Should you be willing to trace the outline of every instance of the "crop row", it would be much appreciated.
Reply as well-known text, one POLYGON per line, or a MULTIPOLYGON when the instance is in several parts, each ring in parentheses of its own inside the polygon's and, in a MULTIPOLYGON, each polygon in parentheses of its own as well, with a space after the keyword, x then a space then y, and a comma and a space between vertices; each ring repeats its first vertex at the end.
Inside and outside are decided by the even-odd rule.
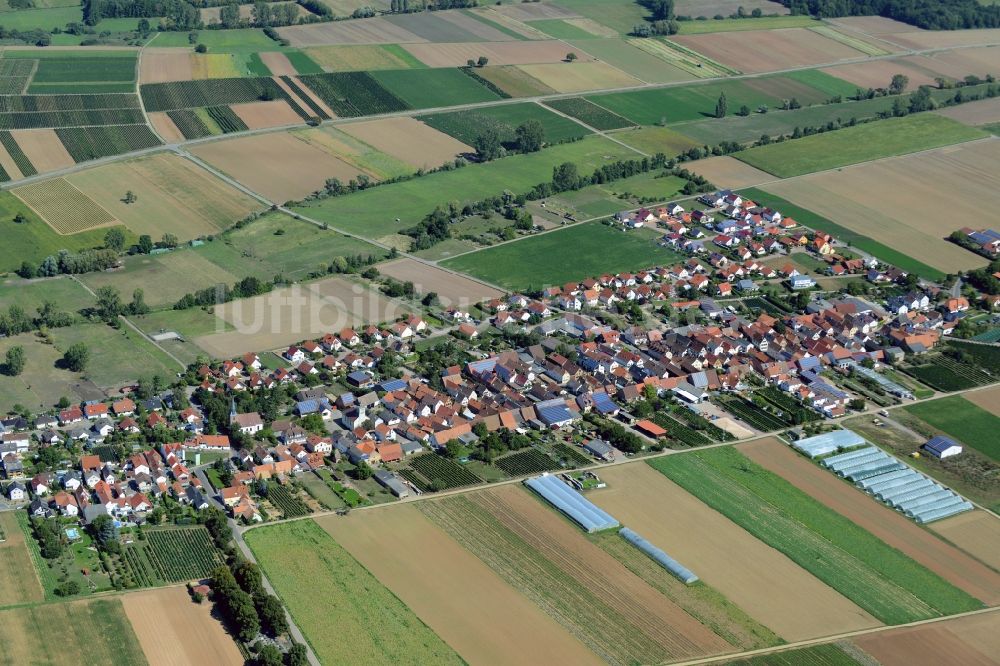
POLYGON ((564 462, 573 466, 588 465, 593 462, 589 457, 577 448, 561 443, 557 443, 553 448, 555 455, 564 462))
POLYGON ((35 175, 37 171, 9 131, 0 131, 0 143, 13 160, 24 177, 35 175))
POLYGON ((973 388, 976 384, 966 377, 943 365, 933 364, 929 365, 917 366, 906 369, 909 373, 924 383, 936 389, 947 392, 962 390, 973 388))
POLYGON ((29 95, 6 95, 0 96, 0 112, 32 112, 67 111, 110 109, 139 109, 139 97, 133 93, 106 93, 100 94, 29 95))
POLYGON ((534 448, 530 448, 495 460, 492 464, 511 476, 519 476, 558 469, 562 468, 555 460, 534 448))
POLYGON ((178 109, 165 112, 175 125, 181 132, 186 139, 196 139, 209 136, 213 133, 196 113, 196 112, 189 109, 178 109))
POLYGON ((611 130, 632 127, 634 123, 600 106, 580 97, 546 101, 545 105, 581 121, 585 124, 598 130, 611 130))
POLYGON ((0 113, 0 130, 49 128, 106 125, 120 125, 141 124, 145 122, 140 110, 126 109, 128 110, 97 110, 46 112, 26 112, 0 113))
POLYGON ((160 142, 147 125, 125 125, 118 126, 84 127, 60 128, 55 130, 60 139, 76 163, 158 146, 160 142))
POLYGON ((36 61, 32 59, 0 59, 0 77, 26 77, 30 76, 36 61))
POLYGON ((168 582, 177 582, 205 578, 209 576, 213 568, 220 564, 222 560, 206 528, 201 527, 192 529, 176 529, 151 531, 146 534, 150 545, 149 559, 164 580, 168 582))
POLYGON ((213 107, 207 107, 205 110, 211 119, 215 121, 223 133, 228 133, 244 131, 249 129, 245 122, 228 106, 215 106, 213 107))
POLYGON ((657 412, 651 418, 652 421, 667 431, 669 437, 683 444, 694 447, 707 445, 712 443, 711 439, 699 432, 662 412, 657 412))
POLYGON ((441 490, 454 488, 481 483, 481 479, 460 464, 436 454, 426 454, 415 457, 411 462, 411 468, 427 479, 431 487, 441 490))
POLYGON ((138 544, 132 544, 124 549, 118 563, 118 573, 127 588, 152 586, 159 581, 158 576, 150 570, 150 566, 143 558, 139 551, 149 552, 146 548, 138 544))
POLYGON ((673 409, 672 413, 673 417, 689 426, 700 433, 718 442, 725 442, 734 440, 736 437, 729 432, 719 427, 696 411, 682 407, 678 407, 673 409))
POLYGON ((39 65, 34 77, 34 82, 39 83, 82 82, 123 82, 134 81, 136 75, 135 68, 136 58, 135 53, 126 53, 121 57, 89 57, 77 54, 63 58, 44 58, 39 60, 39 65))
POLYGON ((822 418, 819 414, 790 396, 771 386, 755 391, 753 398, 754 403, 770 411, 777 410, 782 413, 774 413, 775 417, 781 419, 788 425, 796 425, 820 420, 822 418))
POLYGON ((400 477, 413 484, 416 488, 422 492, 429 492, 431 489, 429 483, 420 475, 410 468, 405 468, 398 471, 400 477))
POLYGON ((178 109, 208 107, 265 100, 288 99, 288 95, 270 78, 261 77, 257 78, 234 78, 214 79, 148 84, 141 86, 141 93, 146 110, 151 112, 178 109))
POLYGON ((272 483, 268 485, 267 494, 267 499, 279 509, 282 513, 284 518, 293 518, 308 515, 311 511, 299 498, 291 494, 286 487, 277 483, 272 483))
POLYGON ((329 120, 330 116, 312 99, 292 77, 288 76, 280 76, 281 80, 310 108, 313 114, 323 120, 329 120))
POLYGON ((784 422, 739 397, 728 397, 719 400, 723 407, 739 419, 747 423, 754 428, 764 432, 779 430, 787 426, 784 422))
POLYGON ((380 84, 368 72, 341 72, 337 73, 307 75, 300 77, 301 81, 311 89, 340 117, 353 117, 387 113, 406 110, 410 107, 401 99, 380 84))

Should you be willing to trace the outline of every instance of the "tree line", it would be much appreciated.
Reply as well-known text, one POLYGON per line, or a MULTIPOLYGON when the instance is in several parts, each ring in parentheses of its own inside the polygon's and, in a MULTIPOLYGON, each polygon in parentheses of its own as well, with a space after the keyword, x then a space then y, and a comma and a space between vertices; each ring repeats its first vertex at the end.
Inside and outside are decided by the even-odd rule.
POLYGON ((931 30, 945 30, 1000 27, 1000 5, 984 5, 975 0, 779 0, 795 14, 807 14, 823 18, 850 16, 881 16, 931 30))

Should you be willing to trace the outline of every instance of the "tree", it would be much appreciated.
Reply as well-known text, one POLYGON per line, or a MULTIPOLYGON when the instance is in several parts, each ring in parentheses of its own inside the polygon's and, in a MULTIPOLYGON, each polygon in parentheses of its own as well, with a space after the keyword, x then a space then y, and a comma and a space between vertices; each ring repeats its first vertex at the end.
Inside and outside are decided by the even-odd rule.
POLYGON ((553 168, 553 174, 552 183, 555 190, 559 192, 578 189, 580 186, 580 178, 576 164, 571 162, 566 162, 553 168))
POLYGON ((195 48, 195 52, 202 54, 206 53, 208 50, 207 46, 203 43, 199 43, 195 48))
POLYGON ((354 471, 353 477, 359 480, 365 480, 371 478, 373 472, 370 466, 365 461, 360 461, 354 471))
POLYGON ((89 528, 94 539, 99 549, 112 553, 116 553, 120 551, 121 547, 118 530, 114 523, 114 520, 108 515, 100 515, 90 524, 89 528))
POLYGON ((477 67, 481 68, 486 66, 487 65, 489 61, 488 57, 484 56, 480 56, 477 61, 477 67))
POLYGON ((31 279, 37 276, 37 271, 34 265, 27 261, 24 261, 16 271, 19 276, 25 279, 31 279))
POLYGON ((137 202, 137 197, 133 191, 128 190, 122 200, 126 204, 131 204, 137 202))
POLYGON ((177 236, 171 233, 164 233, 162 237, 160 242, 161 246, 169 248, 176 248, 179 243, 177 236))
POLYGON ((70 346, 66 351, 62 360, 64 366, 71 371, 80 373, 84 371, 89 361, 89 350, 84 343, 78 342, 70 346))
POLYGON ((745 117, 750 115, 751 111, 749 107, 745 104, 740 107, 737 113, 737 115, 745 117))
POLYGON ((265 593, 262 579, 262 575, 257 565, 247 560, 241 560, 232 570, 235 579, 241 588, 250 595, 255 596, 265 593))
POLYGON ((274 645, 268 644, 257 644, 257 656, 252 662, 258 666, 282 666, 283 663, 282 654, 274 645))
POLYGON ((715 118, 723 118, 727 115, 728 105, 726 97, 724 92, 722 92, 719 97, 717 103, 715 111, 715 118))
POLYGON ((23 372, 25 364, 25 354, 22 346, 16 345, 7 350, 5 357, 5 363, 3 369, 3 373, 9 376, 18 376, 23 372))
POLYGON ((473 145, 480 160, 485 161, 489 161, 500 157, 502 147, 501 140, 498 132, 492 128, 486 128, 482 133, 475 138, 473 145))
POLYGON ((108 286, 103 286, 98 289, 96 293, 96 302, 95 309, 98 315, 105 321, 109 323, 115 320, 124 310, 119 293, 114 287, 108 286))
POLYGON ((517 127, 515 131, 518 147, 520 151, 525 153, 536 152, 542 148, 544 141, 544 128, 538 119, 529 119, 517 127))
POLYGON ((306 645, 298 643, 294 643, 286 654, 286 660, 287 666, 306 666, 308 662, 306 645))
POLYGON ((133 293, 132 302, 129 304, 128 309, 129 313, 135 315, 143 315, 149 313, 149 306, 144 301, 144 291, 140 288, 136 288, 133 293))
POLYGON ((439 304, 439 298, 437 292, 428 292, 421 301, 422 304, 427 307, 433 307, 439 304))
POLYGON ((270 594, 262 593, 254 597, 256 609, 262 626, 267 630, 270 635, 277 636, 284 634, 288 631, 288 625, 283 606, 278 598, 270 594))
POLYGON ((140 236, 137 245, 139 252, 143 254, 148 254, 152 251, 154 247, 154 243, 149 235, 144 234, 140 236))
POLYGON ((893 116, 897 117, 901 117, 907 115, 908 113, 907 105, 906 105, 901 97, 897 97, 893 100, 892 111, 893 116))
POLYGON ((902 74, 894 74, 889 85, 889 93, 896 95, 903 93, 908 86, 909 80, 907 76, 902 74))
POLYGON ((565 61, 570 63, 575 62, 578 58, 577 54, 574 52, 570 52, 566 55, 565 59, 565 61))
POLYGON ((105 246, 110 249, 120 252, 124 249, 125 243, 125 236, 124 232, 121 228, 116 226, 108 230, 104 237, 105 246))

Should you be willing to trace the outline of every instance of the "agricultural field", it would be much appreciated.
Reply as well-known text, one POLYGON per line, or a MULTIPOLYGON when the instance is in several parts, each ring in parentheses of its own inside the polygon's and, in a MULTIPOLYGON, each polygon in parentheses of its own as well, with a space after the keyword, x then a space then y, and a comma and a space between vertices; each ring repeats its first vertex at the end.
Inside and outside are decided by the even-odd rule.
POLYGON ((265 77, 255 78, 221 78, 217 79, 143 84, 140 90, 146 112, 164 111, 256 102, 264 98, 290 100, 289 96, 273 79, 265 77))
POLYGON ((239 118, 245 128, 252 130, 301 124, 301 118, 284 100, 268 102, 255 102, 230 106, 231 111, 239 118))
POLYGON ((910 84, 910 89, 914 89, 921 85, 935 86, 936 73, 926 67, 919 58, 902 58, 896 59, 838 65, 820 70, 862 88, 886 88, 895 74, 902 74, 908 77, 910 84))
POLYGON ((994 570, 1000 569, 1000 526, 994 516, 982 510, 976 510, 935 522, 929 528, 949 542, 973 556, 994 570))
POLYGON ((311 511, 301 499, 289 491, 287 487, 276 482, 268 484, 267 495, 266 494, 267 501, 276 507, 282 513, 282 518, 287 519, 300 517, 308 515, 311 511))
POLYGON ((74 343, 83 342, 87 347, 91 356, 83 376, 97 386, 103 388, 116 388, 142 377, 150 377, 155 374, 165 377, 173 376, 179 369, 178 364, 149 342, 130 329, 115 330, 104 324, 81 324, 68 328, 52 329, 51 334, 56 349, 61 353, 74 343))
MULTIPOLYGON (((38 67, 27 90, 29 94, 91 93, 98 92, 108 93, 123 92, 133 92, 136 78, 136 51, 122 51, 88 52, 83 56, 66 52, 53 51, 38 59, 38 67)), ((16 52, 18 56, 37 57, 37 52, 16 52)), ((5 57, 12 57, 13 52, 6 52, 5 57)))
POLYGON ((968 103, 938 111, 940 114, 968 125, 979 126, 1000 122, 1000 99, 992 98, 968 103))
POLYGON ((644 127, 628 131, 616 132, 613 137, 646 154, 653 155, 657 153, 662 153, 671 157, 680 154, 693 147, 704 145, 669 128, 659 127, 644 127))
MULTIPOLYGON (((867 613, 798 566, 784 555, 756 539, 739 526, 707 506, 645 463, 601 470, 600 474, 609 487, 590 492, 591 500, 686 566, 736 607, 720 615, 716 625, 735 635, 742 635, 741 642, 753 641, 755 635, 767 639, 767 632, 760 629, 762 625, 788 642, 829 633, 850 631, 875 626, 879 623, 867 613), (732 567, 732 552, 741 552, 740 567, 732 567), (743 619, 740 609, 753 620, 743 619)), ((687 453, 676 457, 686 458, 693 454, 687 453)))
POLYGON ((280 36, 289 40, 293 47, 323 46, 331 44, 361 45, 368 44, 393 44, 423 42, 429 41, 405 28, 392 23, 384 17, 376 17, 360 21, 343 21, 320 23, 286 27, 277 29, 280 36))
POLYGON ((586 53, 646 83, 675 83, 713 75, 726 75, 721 69, 713 69, 708 62, 693 56, 686 59, 691 61, 697 60, 703 64, 700 68, 692 62, 685 63, 686 56, 667 42, 656 39, 643 39, 636 38, 627 40, 615 39, 595 39, 575 40, 571 42, 577 54, 586 53), (712 69, 712 73, 701 71, 706 69, 712 69))
POLYGON ((593 128, 600 130, 607 130, 620 129, 632 126, 631 122, 583 98, 564 98, 566 99, 551 100, 544 103, 549 107, 574 118, 593 128))
POLYGON ((26 537, 19 524, 14 512, 2 512, 0 516, 0 533, 4 537, 0 543, 0 606, 4 606, 43 601, 43 591, 34 569, 30 552, 26 543, 26 537))
POLYGON ((405 103, 410 108, 430 108, 491 101, 499 99, 498 95, 458 69, 437 69, 399 70, 385 70, 373 72, 370 76, 379 84, 405 103))
POLYGON ((516 66, 489 66, 477 70, 477 75, 495 85, 511 97, 515 98, 554 94, 557 91, 524 72, 516 66))
MULTIPOLYGON (((626 0, 560 0, 557 4, 561 9, 569 11, 577 15, 590 19, 623 35, 629 33, 636 25, 644 23, 647 15, 646 9, 637 3, 626 0)), ((556 18, 573 18, 572 14, 568 16, 556 16, 556 18)))
POLYGON ((323 71, 333 72, 348 71, 371 71, 385 69, 421 68, 426 66, 398 44, 380 44, 378 45, 334 45, 318 46, 304 50, 303 53, 320 66, 323 71))
POLYGON ((641 233, 626 233, 618 229, 598 223, 586 223, 482 250, 443 262, 444 267, 465 273, 512 290, 531 290, 609 272, 617 272, 670 264, 680 259, 680 255, 656 244, 652 236, 641 233))
POLYGON ((1000 653, 1000 635, 997 631, 996 614, 988 613, 975 616, 951 619, 921 627, 904 628, 853 638, 854 643, 884 666, 906 666, 919 662, 940 663, 951 662, 967 664, 988 664, 994 662, 996 654, 1000 653))
MULTIPOLYGON (((562 62, 573 48, 568 43, 552 40, 542 40, 529 42, 457 43, 429 43, 407 44, 402 48, 425 66, 437 68, 452 67, 464 67, 470 59, 476 61, 482 56, 488 59, 490 67, 476 70, 478 75, 497 66, 521 65, 562 62)), ((580 61, 593 60, 589 54, 577 52, 580 61)))
POLYGON ((433 266, 407 258, 399 258, 377 266, 380 273, 403 282, 413 282, 416 292, 423 294, 433 292, 437 294, 443 307, 456 307, 463 309, 482 301, 501 297, 504 293, 473 280, 433 266))
MULTIPOLYGON (((789 28, 808 28, 820 25, 818 21, 808 16, 766 16, 749 20, 745 18, 732 19, 728 18, 719 20, 715 19, 706 20, 684 21, 679 23, 680 28, 679 35, 692 35, 712 33, 765 30, 773 30, 789 28)), ((698 8, 699 15, 704 15, 705 9, 698 8)))
POLYGON ((927 402, 923 402, 905 407, 908 412, 945 434, 981 452, 996 461, 1000 463, 1000 441, 996 435, 1000 430, 1000 417, 961 396, 951 396, 927 402))
POLYGON ((15 143, 23 152, 27 160, 37 172, 42 173, 73 166, 75 162, 62 143, 55 131, 51 129, 38 129, 36 130, 15 130, 10 133, 15 143))
MULTIPOLYGON (((404 117, 346 124, 338 126, 338 130, 374 149, 373 152, 388 156, 410 167, 407 174, 419 169, 429 170, 453 161, 460 156, 474 151, 470 146, 414 118, 404 117)), ((391 175, 404 175, 398 172, 391 175)))
POLYGON ((160 141, 146 125, 124 125, 114 126, 60 128, 55 130, 57 135, 73 159, 77 163, 154 147, 160 145, 160 141))
POLYGON ((684 166, 691 171, 704 177, 709 181, 721 187, 738 189, 775 180, 771 175, 728 156, 720 156, 697 160, 684 166))
POLYGON ((794 27, 777 30, 758 30, 699 35, 679 35, 671 37, 672 41, 718 62, 746 73, 757 73, 797 67, 804 67, 863 57, 864 53, 843 43, 802 27, 794 27))
POLYGON ((115 217, 63 178, 38 183, 17 188, 12 192, 59 234, 71 234, 110 226, 117 223, 115 217))
POLYGON ((890 547, 866 530, 821 504, 776 475, 757 465, 731 447, 699 451, 650 461, 651 465, 700 499, 797 563, 883 622, 897 624, 981 608, 981 603, 898 551, 890 547))
POLYGON ((737 159, 782 178, 786 178, 889 157, 919 152, 985 137, 986 133, 934 114, 918 114, 899 118, 892 118, 806 137, 791 141, 752 148, 735 154, 737 159))
POLYGON ((650 663, 732 651, 732 646, 688 615, 684 610, 589 540, 576 527, 541 502, 527 490, 514 484, 485 491, 418 503, 419 510, 516 589, 527 596, 599 656, 611 664, 650 663))
POLYGON ((413 506, 396 506, 341 518, 325 517, 316 521, 327 532, 423 621, 470 663, 521 664, 526 650, 539 660, 568 660, 575 664, 600 664, 600 660, 566 630, 477 558, 463 548, 413 506), (421 552, 439 565, 428 568, 407 554, 421 552), (468 589, 477 589, 477 595, 467 595, 468 589), (518 641, 508 640, 511 635, 517 635, 518 641))
POLYGON ((28 663, 46 665, 73 663, 99 663, 108 661, 125 666, 146 666, 147 662, 138 638, 127 617, 121 600, 116 597, 86 601, 31 606, 0 611, 0 638, 5 646, 4 659, 12 663, 28 663), (52 640, 51 634, 40 627, 59 627, 59 640, 52 640))
POLYGON ((726 666, 857 666, 865 662, 852 656, 858 649, 842 644, 823 644, 738 659, 726 662, 726 666))
POLYGON ((544 140, 548 143, 556 143, 572 139, 582 138, 591 132, 577 123, 554 113, 537 104, 531 103, 520 103, 462 111, 445 112, 418 117, 421 121, 467 145, 473 145, 476 139, 487 128, 492 128, 499 134, 502 142, 513 145, 516 140, 515 129, 528 120, 536 120, 541 123, 544 131, 544 140))
POLYGON ((448 490, 477 484, 483 481, 462 465, 451 460, 434 453, 430 453, 413 457, 410 461, 409 470, 416 474, 409 474, 406 478, 412 481, 418 486, 435 490, 448 490))
MULTIPOLYGON (((339 117, 354 117, 388 113, 405 110, 411 107, 408 103, 382 85, 374 76, 385 72, 340 72, 336 73, 301 76, 298 80, 314 93, 339 117)), ((398 73, 403 72, 418 72, 424 70, 390 70, 398 73)), ((456 71, 455 75, 465 76, 456 71)))
POLYGON ((638 87, 643 82, 624 71, 605 62, 583 62, 578 61, 571 63, 522 65, 519 69, 560 93, 573 93, 593 90, 638 87))
MULTIPOLYGON (((991 140, 955 146, 917 155, 881 161, 767 185, 768 191, 807 207, 853 233, 862 234, 945 274, 985 266, 986 259, 944 239, 953 231, 966 225, 960 221, 979 218, 983 206, 997 200, 998 172, 1000 168, 1000 146, 991 140), (919 214, 920 206, 911 199, 918 194, 933 196, 955 214, 946 220, 919 214)), ((873 253, 881 259, 895 264, 893 258, 873 249, 873 253)), ((830 231, 841 241, 850 240, 830 231)), ((911 270, 913 265, 896 264, 911 270)))
POLYGON ((245 539, 265 573, 319 659, 326 664, 353 661, 372 663, 411 663, 462 664, 462 659, 395 594, 386 587, 342 546, 311 519, 252 529, 246 533, 245 539), (288 561, 296 561, 300 566, 288 567, 288 561))
POLYGON ((195 663, 209 663, 221 666, 242 666, 245 661, 234 641, 219 620, 212 615, 212 604, 207 601, 200 604, 194 603, 188 591, 183 586, 128 593, 121 598, 122 605, 150 666, 178 666, 195 663))
POLYGON ((991 605, 1000 602, 1000 574, 972 558, 899 513, 889 508, 798 454, 782 441, 773 439, 751 442, 740 449, 748 458, 787 481, 791 484, 927 568, 966 593, 991 605))

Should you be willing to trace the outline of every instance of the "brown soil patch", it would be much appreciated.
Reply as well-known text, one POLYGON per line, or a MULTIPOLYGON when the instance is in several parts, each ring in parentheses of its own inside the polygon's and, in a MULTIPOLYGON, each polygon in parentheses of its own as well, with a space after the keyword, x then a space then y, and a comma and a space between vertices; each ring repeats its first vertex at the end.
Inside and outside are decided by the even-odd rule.
POLYGON ((499 30, 490 25, 464 13, 455 11, 435 12, 436 18, 453 25, 485 42, 494 42, 517 41, 517 38, 499 30))
POLYGON ((407 117, 394 118, 346 124, 339 126, 342 131, 416 168, 434 168, 451 161, 463 153, 473 152, 472 148, 448 135, 438 131, 413 118, 407 117))
POLYGON ((0 516, 0 526, 6 539, 0 543, 0 605, 11 605, 29 602, 38 602, 43 600, 43 592, 30 557, 23 533, 13 512, 2 512, 0 516))
POLYGON ((186 49, 148 49, 142 52, 139 75, 141 84, 179 81, 193 80, 193 70, 190 52, 186 49))
POLYGON ((769 181, 774 180, 774 176, 750 166, 730 156, 717 156, 686 163, 686 168, 704 177, 721 188, 734 189, 747 187, 769 181))
POLYGON ((296 112, 283 100, 257 102, 230 105, 233 112, 244 121, 250 130, 302 124, 302 120, 296 112))
POLYGON ((630 571, 610 555, 586 539, 578 529, 526 489, 517 485, 507 485, 485 492, 476 493, 470 498, 491 513, 500 523, 523 539, 532 547, 626 618, 632 625, 662 647, 672 659, 731 651, 732 647, 630 571))
POLYGON ((401 258, 377 266, 380 272, 403 282, 409 281, 414 283, 417 292, 424 294, 431 292, 437 293, 443 307, 452 307, 465 308, 484 300, 504 296, 502 292, 465 277, 409 258, 401 258))
POLYGON ((580 17, 580 14, 556 4, 528 3, 518 4, 513 3, 496 6, 492 10, 520 21, 573 18, 580 17))
POLYGON ((975 126, 1000 122, 1000 98, 993 98, 981 100, 943 109, 937 113, 966 124, 975 126))
POLYGON ((959 588, 988 604, 1000 603, 1000 575, 964 553, 939 539, 907 518, 883 505, 870 496, 852 487, 833 474, 807 461, 781 441, 772 438, 744 445, 740 450, 752 460, 784 478, 793 485, 905 554, 959 588))
POLYGON ((410 313, 409 309, 365 286, 339 277, 335 277, 305 285, 295 285, 253 298, 238 300, 215 307, 215 314, 234 326, 235 331, 208 335, 196 339, 197 346, 218 357, 227 358, 250 351, 277 349, 304 339, 319 337, 326 333, 350 326, 391 321, 410 313))
POLYGON ((929 54, 915 58, 927 67, 948 77, 958 80, 964 79, 966 75, 975 75, 983 78, 991 74, 995 75, 1000 69, 1000 46, 978 48, 966 48, 929 54))
POLYGON ((219 621, 212 617, 211 611, 213 604, 208 601, 196 605, 184 587, 170 587, 127 594, 121 597, 125 612, 135 631, 150 666, 185 666, 189 664, 204 664, 242 666, 244 660, 232 638, 228 635, 219 621))
POLYGON ((298 73, 285 54, 280 52, 263 52, 259 54, 262 61, 274 76, 294 76, 298 73))
POLYGON ((292 46, 316 46, 336 44, 381 44, 426 42, 427 40, 381 17, 361 20, 330 22, 279 28, 278 31, 281 36, 290 40, 292 46))
POLYGON ((316 521, 469 663, 520 665, 524 663, 526 653, 539 663, 602 664, 601 660, 561 626, 503 580, 485 564, 458 544, 413 506, 403 505, 353 514, 345 518, 327 516, 316 521))
POLYGON ((741 31, 700 35, 674 36, 670 39, 713 60, 744 72, 753 73, 772 71, 791 67, 816 65, 844 59, 863 57, 864 53, 805 28, 789 28, 775 30, 741 31))
POLYGON ((876 626, 880 622, 801 568, 781 553, 760 541, 692 496, 644 462, 601 470, 601 475, 609 487, 589 493, 591 500, 675 558, 757 620, 788 641, 793 641, 876 626))
POLYGON ((194 146, 191 152, 272 201, 281 203, 291 200, 296 200, 322 188, 328 178, 338 178, 344 183, 360 174, 358 169, 316 148, 288 133, 273 133, 228 140, 217 141, 194 146))
POLYGON ((34 129, 30 130, 12 130, 11 134, 29 160, 39 173, 47 172, 73 166, 75 162, 66 149, 53 129, 34 129))
POLYGON ((995 569, 1000 570, 1000 520, 982 510, 976 510, 933 523, 928 527, 963 550, 995 569))
POLYGON ((23 175, 5 148, 0 145, 0 165, 9 176, 11 180, 16 180, 21 179, 23 175))
POLYGON ((884 35, 909 32, 913 32, 914 26, 886 18, 875 16, 869 17, 848 17, 838 18, 832 21, 834 23, 838 25, 843 25, 861 32, 871 35, 884 35))
MULTIPOLYGON (((478 15, 487 20, 505 27, 510 30, 531 40, 539 39, 543 40, 551 38, 548 35, 513 17, 500 11, 503 7, 509 7, 512 5, 493 5, 495 6, 475 8, 470 10, 473 13, 478 15)), ((550 7, 553 5, 545 5, 550 7)))
POLYGON ((917 664, 960 664, 964 666, 994 666, 999 662, 996 655, 1000 655, 1000 615, 996 612, 986 613, 943 621, 917 627, 889 630, 854 639, 855 643, 884 666, 913 666, 917 664))
POLYGON ((154 112, 148 114, 150 122, 155 132, 167 143, 177 143, 185 141, 184 135, 165 112, 154 112))
POLYGON ((853 230, 866 235, 940 270, 951 273, 985 265, 987 260, 944 239, 952 232, 982 217, 982 212, 1000 204, 1000 141, 987 140, 943 148, 922 154, 884 160, 801 177, 770 184, 767 189, 853 230), (947 215, 928 214, 925 201, 936 202, 947 215))
MULTIPOLYGON (((574 48, 562 41, 549 39, 544 41, 477 43, 421 44, 406 44, 404 48, 430 67, 448 67, 465 66, 469 59, 477 60, 479 56, 488 56, 490 65, 515 65, 545 63, 560 63, 574 48)), ((578 62, 594 60, 591 56, 577 50, 578 62)))
POLYGON ((990 412, 995 415, 1000 416, 1000 385, 996 385, 989 388, 968 392, 962 395, 963 398, 990 412))
POLYGON ((678 0, 675 9, 676 14, 694 17, 703 16, 710 18, 716 15, 728 16, 734 13, 742 6, 747 13, 758 8, 766 15, 776 14, 783 15, 789 14, 790 10, 777 2, 773 2, 769 0, 751 0, 747 1, 741 0, 678 0))
POLYGON ((970 29, 966 30, 918 31, 891 34, 890 41, 914 49, 923 49, 944 48, 962 46, 977 46, 996 45, 1000 44, 1000 29, 970 29))
POLYGON ((914 90, 921 85, 934 85, 935 72, 919 64, 911 59, 900 59, 898 60, 877 60, 866 62, 841 65, 822 69, 826 73, 842 79, 863 88, 886 88, 895 74, 904 74, 909 78, 910 88, 914 90))
MULTIPOLYGON (((332 118, 336 118, 337 114, 327 105, 325 101, 321 98, 313 91, 300 79, 296 77, 292 77, 294 81, 303 92, 309 99, 332 118)), ((304 106, 303 108, 308 108, 308 106, 304 106)))

